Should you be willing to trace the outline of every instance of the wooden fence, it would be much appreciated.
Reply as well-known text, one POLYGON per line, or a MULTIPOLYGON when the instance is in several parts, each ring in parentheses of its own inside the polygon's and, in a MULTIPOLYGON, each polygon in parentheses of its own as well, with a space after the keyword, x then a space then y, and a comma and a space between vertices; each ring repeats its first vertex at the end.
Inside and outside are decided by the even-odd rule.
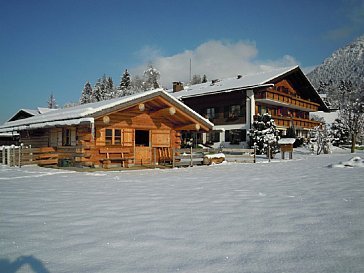
POLYGON ((58 155, 52 147, 34 148, 27 146, 17 146, 11 145, 13 146, 4 146, 0 147, 0 163, 5 165, 12 166, 18 166, 20 167, 24 165, 36 164, 42 166, 50 165, 54 165, 58 164, 58 155))
POLYGON ((200 148, 196 149, 190 148, 187 149, 174 149, 172 154, 173 156, 172 163, 173 167, 184 166, 203 165, 201 164, 207 165, 211 163, 211 159, 208 159, 208 155, 221 153, 224 154, 226 162, 251 163, 256 163, 256 148, 250 149, 230 149, 226 148, 220 149, 204 149, 200 148))

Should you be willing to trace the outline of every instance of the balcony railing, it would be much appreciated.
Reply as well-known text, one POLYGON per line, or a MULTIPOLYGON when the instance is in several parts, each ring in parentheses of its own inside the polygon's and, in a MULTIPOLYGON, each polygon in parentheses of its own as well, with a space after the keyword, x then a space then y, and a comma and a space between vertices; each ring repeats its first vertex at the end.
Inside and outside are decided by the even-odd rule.
MULTIPOLYGON (((289 104, 291 108, 298 109, 305 109, 309 111, 318 111, 318 109, 320 105, 316 103, 297 97, 287 94, 282 93, 274 90, 267 90, 256 93, 255 96, 256 101, 263 100, 267 100, 276 102, 275 105, 281 105, 279 104, 285 105, 289 104)), ((270 102, 265 102, 268 103, 270 102)))
POLYGON ((292 125, 296 128, 302 128, 311 129, 315 127, 320 125, 320 122, 306 119, 298 118, 294 118, 278 116, 272 115, 273 120, 274 119, 276 126, 284 127, 288 128, 292 126, 292 125))

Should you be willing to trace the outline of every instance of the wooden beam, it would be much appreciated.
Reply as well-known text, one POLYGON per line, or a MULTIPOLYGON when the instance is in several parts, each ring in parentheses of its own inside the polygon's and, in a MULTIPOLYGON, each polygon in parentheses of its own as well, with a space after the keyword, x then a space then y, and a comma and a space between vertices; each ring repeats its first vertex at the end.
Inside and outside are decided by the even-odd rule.
POLYGON ((158 110, 154 112, 152 112, 149 114, 153 117, 158 117, 173 116, 176 112, 176 108, 172 106, 173 107, 169 107, 158 110))
POLYGON ((190 124, 175 128, 175 130, 180 131, 184 130, 189 131, 199 131, 201 129, 201 125, 197 123, 192 123, 194 124, 190 124))

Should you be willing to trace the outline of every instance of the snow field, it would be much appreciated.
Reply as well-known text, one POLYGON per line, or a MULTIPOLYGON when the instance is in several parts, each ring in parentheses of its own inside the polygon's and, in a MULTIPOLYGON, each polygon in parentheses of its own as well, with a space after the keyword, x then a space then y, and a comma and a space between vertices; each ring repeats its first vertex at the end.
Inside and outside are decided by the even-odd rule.
POLYGON ((0 166, 0 272, 38 272, 32 269, 37 261, 45 267, 44 272, 241 272, 362 272, 364 267, 363 198, 363 168, 327 168, 331 164, 348 161, 352 156, 347 153, 315 156, 307 155, 294 155, 295 160, 289 161, 274 160, 270 163, 244 164, 230 164, 166 170, 85 173, 48 169, 31 166, 19 169, 0 166), (29 264, 21 266, 17 271, 10 270, 20 256, 31 256, 29 264))

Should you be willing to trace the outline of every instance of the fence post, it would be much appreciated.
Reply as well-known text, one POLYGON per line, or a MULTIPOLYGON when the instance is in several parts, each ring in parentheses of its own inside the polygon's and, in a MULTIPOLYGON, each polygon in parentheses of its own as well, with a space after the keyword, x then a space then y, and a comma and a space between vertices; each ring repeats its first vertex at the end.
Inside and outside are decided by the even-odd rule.
POLYGON ((29 160, 32 164, 33 158, 32 147, 33 146, 29 145, 29 160))
POLYGON ((153 152, 154 162, 154 168, 156 168, 156 148, 153 148, 153 152))
POLYGON ((22 142, 19 146, 19 168, 21 168, 22 153, 23 144, 22 142))
POLYGON ((9 146, 7 147, 6 148, 6 158, 7 162, 6 162, 9 167, 10 165, 10 148, 12 147, 9 146))
POLYGON ((2 148, 2 163, 4 166, 6 162, 5 161, 5 146, 2 146, 1 150, 2 148))
POLYGON ((268 145, 268 162, 271 162, 271 150, 270 152, 271 148, 269 142, 268 145))
POLYGON ((256 146, 254 146, 254 163, 256 163, 256 146))
POLYGON ((190 165, 192 168, 193 164, 193 149, 191 145, 190 150, 190 165))
POLYGON ((173 147, 172 152, 172 168, 175 168, 175 147, 173 147))

